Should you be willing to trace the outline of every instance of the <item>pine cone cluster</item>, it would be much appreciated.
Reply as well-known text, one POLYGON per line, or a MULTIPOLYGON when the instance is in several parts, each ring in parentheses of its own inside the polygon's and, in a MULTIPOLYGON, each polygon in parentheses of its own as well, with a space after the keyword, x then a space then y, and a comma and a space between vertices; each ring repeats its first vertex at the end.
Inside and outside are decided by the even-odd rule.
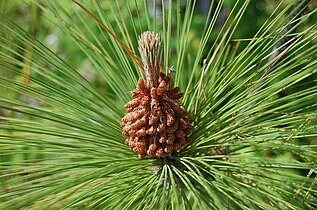
POLYGON ((127 111, 127 115, 123 117, 121 125, 123 129, 123 135, 130 137, 124 142, 135 152, 142 158, 146 155, 160 157, 166 157, 174 151, 179 152, 184 144, 188 143, 191 139, 187 135, 193 130, 193 126, 189 122, 189 114, 183 106, 177 101, 183 96, 178 87, 170 88, 171 79, 165 73, 161 71, 160 56, 160 41, 157 34, 150 32, 145 32, 140 39, 140 50, 147 80, 140 78, 136 88, 131 94, 134 99, 126 104, 127 111))
POLYGON ((178 101, 182 96, 178 87, 168 90, 167 88, 170 81, 168 77, 162 72, 160 72, 159 85, 157 88, 149 88, 146 81, 140 78, 138 82, 137 87, 131 94, 134 99, 125 105, 128 113, 122 120, 123 135, 130 137, 125 142, 134 152, 138 153, 140 157, 149 156, 165 157, 172 153, 172 151, 180 151, 183 145, 192 140, 187 136, 193 129, 188 119, 188 113, 183 106, 180 105, 178 101))

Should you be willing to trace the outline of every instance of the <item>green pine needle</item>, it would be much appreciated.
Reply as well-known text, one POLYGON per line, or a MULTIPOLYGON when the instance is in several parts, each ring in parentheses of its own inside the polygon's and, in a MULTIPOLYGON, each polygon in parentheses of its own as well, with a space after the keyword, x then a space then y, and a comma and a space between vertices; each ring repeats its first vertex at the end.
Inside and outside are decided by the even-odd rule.
POLYGON ((212 1, 207 16, 197 30, 199 16, 196 10, 197 4, 196 0, 188 0, 185 8, 180 1, 167 0, 162 2, 162 15, 158 14, 160 8, 155 3, 152 9, 147 0, 121 1, 81 1, 82 5, 88 9, 126 45, 137 54, 137 38, 144 31, 153 30, 161 34, 164 51, 164 71, 175 67, 174 82, 185 93, 181 102, 191 114, 194 130, 191 134, 192 141, 180 152, 165 158, 139 158, 124 142, 120 122, 125 113, 124 104, 131 100, 130 92, 135 88, 138 78, 145 77, 138 65, 117 41, 80 8, 70 1, 25 1, 34 9, 40 9, 42 14, 41 20, 53 25, 60 34, 60 39, 66 38, 78 52, 67 57, 34 38, 37 35, 9 15, 13 4, 1 3, 0 28, 0 187, 0 209, 231 209, 313 209, 317 207, 317 158, 317 70, 316 22, 312 21, 316 17, 317 9, 311 7, 301 16, 293 16, 295 1, 281 1, 253 37, 237 37, 236 32, 246 23, 244 18, 252 1, 235 1, 220 28, 217 20, 230 1, 212 1), (87 60, 91 72, 96 75, 95 81, 89 80, 80 72, 77 57, 87 60), (284 37, 291 37, 289 41, 276 48, 284 37), (289 26, 296 28, 296 32, 291 30, 282 33, 289 26))

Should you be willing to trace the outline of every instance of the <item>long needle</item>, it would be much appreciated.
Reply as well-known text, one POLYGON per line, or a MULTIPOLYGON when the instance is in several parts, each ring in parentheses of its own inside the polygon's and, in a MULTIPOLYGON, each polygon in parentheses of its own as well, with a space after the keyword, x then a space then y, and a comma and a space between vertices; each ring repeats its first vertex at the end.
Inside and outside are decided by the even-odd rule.
POLYGON ((86 8, 76 0, 72 0, 72 2, 73 2, 83 9, 86 13, 90 16, 104 29, 118 42, 121 46, 131 57, 140 68, 141 68, 142 72, 144 72, 143 65, 139 57, 125 44, 105 25, 94 15, 86 8))

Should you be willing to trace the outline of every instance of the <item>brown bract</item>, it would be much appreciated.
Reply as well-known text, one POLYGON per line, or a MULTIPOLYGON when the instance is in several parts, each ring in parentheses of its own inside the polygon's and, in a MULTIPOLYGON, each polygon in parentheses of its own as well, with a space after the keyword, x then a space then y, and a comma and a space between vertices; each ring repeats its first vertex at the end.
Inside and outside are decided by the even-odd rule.
POLYGON ((128 112, 124 118, 123 116, 121 125, 123 129, 123 135, 130 137, 125 142, 134 152, 138 153, 140 157, 148 156, 166 157, 174 151, 180 152, 182 146, 191 140, 187 135, 193 130, 193 128, 188 119, 189 114, 185 109, 178 101, 182 96, 178 87, 169 90, 167 89, 169 82, 166 76, 163 72, 160 72, 159 83, 158 88, 149 88, 146 81, 140 78, 138 82, 137 87, 131 94, 134 99, 126 104, 125 106, 128 112))
POLYGON ((141 55, 147 80, 140 78, 136 88, 131 94, 134 99, 125 105, 128 113, 122 119, 121 125, 123 129, 123 134, 129 138, 124 142, 135 152, 141 157, 147 156, 166 157, 174 151, 179 152, 184 144, 188 143, 191 139, 187 135, 193 130, 193 126, 189 123, 189 114, 183 106, 177 101, 183 96, 178 87, 170 88, 170 78, 164 72, 160 71, 161 67, 161 59, 160 40, 157 33, 152 32, 144 32, 140 38, 139 44, 139 48, 141 55))

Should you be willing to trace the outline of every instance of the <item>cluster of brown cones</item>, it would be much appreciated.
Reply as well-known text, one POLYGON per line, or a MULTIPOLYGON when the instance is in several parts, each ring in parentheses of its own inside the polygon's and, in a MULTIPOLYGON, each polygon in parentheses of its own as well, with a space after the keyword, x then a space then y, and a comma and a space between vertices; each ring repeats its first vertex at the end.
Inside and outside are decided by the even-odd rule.
POLYGON ((160 41, 158 35, 153 32, 144 32, 140 38, 140 50, 147 80, 140 78, 138 82, 137 87, 131 94, 134 99, 126 104, 128 114, 122 120, 123 135, 130 137, 124 142, 135 152, 141 157, 147 156, 166 157, 174 151, 179 152, 184 144, 188 143, 191 139, 187 135, 193 130, 193 126, 189 122, 189 114, 184 107, 180 105, 178 101, 182 96, 178 87, 170 88, 171 79, 161 71, 161 58, 160 41))

